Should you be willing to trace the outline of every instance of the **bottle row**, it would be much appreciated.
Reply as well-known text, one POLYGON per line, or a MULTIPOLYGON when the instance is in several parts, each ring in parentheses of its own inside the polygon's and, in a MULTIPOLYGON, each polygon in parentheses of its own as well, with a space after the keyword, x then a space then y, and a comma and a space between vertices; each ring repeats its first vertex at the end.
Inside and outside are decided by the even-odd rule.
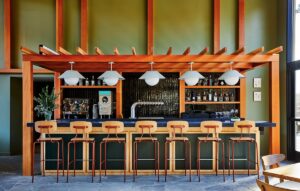
POLYGON ((214 75, 210 75, 204 79, 200 79, 196 85, 201 86, 223 86, 227 84, 223 81, 225 80, 219 80, 219 78, 218 80, 219 76, 214 75))
MULTIPOLYGON (((78 87, 79 86, 105 86, 107 85, 104 81, 99 79, 95 79, 93 75, 90 79, 87 77, 84 79, 79 79, 78 87)), ((66 82, 65 85, 67 85, 66 82)))
POLYGON ((224 92, 221 90, 214 90, 214 92, 211 88, 210 90, 204 90, 200 92, 198 91, 187 91, 185 97, 185 101, 188 102, 232 102, 237 101, 236 97, 235 92, 224 92))

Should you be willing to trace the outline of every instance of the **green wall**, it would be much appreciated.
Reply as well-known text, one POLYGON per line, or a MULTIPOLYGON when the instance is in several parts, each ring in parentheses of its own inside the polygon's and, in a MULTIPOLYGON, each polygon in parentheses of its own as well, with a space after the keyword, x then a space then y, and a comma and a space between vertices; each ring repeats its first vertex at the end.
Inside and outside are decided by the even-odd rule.
MULTIPOLYGON (((3 53, 4 47, 3 47, 4 45, 4 33, 3 35, 4 31, 2 30, 0 30, 0 68, 3 68, 4 64, 4 51, 3 53)), ((4 20, 3 9, 4 11, 3 4, 4 0, 0 0, 0 29, 3 29, 4 22, 3 18, 4 20)))
MULTIPOLYGON (((165 54, 169 46, 173 46, 173 54, 181 54, 187 47, 191 47, 191 53, 197 53, 207 46, 212 50, 213 40, 213 5, 211 0, 160 0, 154 0, 154 50, 156 54, 165 54)), ((93 54, 96 45, 106 54, 113 54, 113 49, 117 47, 122 54, 129 54, 133 45, 136 49, 138 54, 146 54, 147 38, 147 0, 89 0, 89 52, 93 54)), ((39 44, 44 44, 51 48, 55 49, 55 0, 12 0, 13 32, 12 44, 13 50, 13 66, 17 68, 21 67, 21 56, 19 50, 21 45, 37 51, 39 44)), ((285 0, 252 0, 245 3, 245 36, 246 52, 263 46, 268 50, 285 44, 285 0)), ((269 113, 268 68, 264 66, 251 71, 247 72, 247 118, 255 120, 269 120, 269 113), (262 91, 262 102, 253 102, 253 77, 261 77, 263 82, 262 91)), ((64 0, 64 48, 73 53, 80 44, 80 0, 64 0)), ((227 47, 229 54, 235 50, 237 46, 237 0, 221 1, 221 47, 227 47)), ((285 55, 281 53, 281 120, 282 149, 285 151, 285 93, 285 55)), ((269 131, 267 129, 262 136, 262 154, 267 153, 269 131)), ((3 30, 0 30, 0 66, 3 66, 3 30)), ((0 28, 3 29, 3 11, 0 11, 0 28)), ((1 83, 5 83, 6 76, 1 76, 1 83)), ((6 92, 1 91, 0 96, 6 98, 6 92)), ((0 10, 3 6, 3 0, 0 0, 0 10)), ((8 118, 4 119, 9 123, 8 118)))

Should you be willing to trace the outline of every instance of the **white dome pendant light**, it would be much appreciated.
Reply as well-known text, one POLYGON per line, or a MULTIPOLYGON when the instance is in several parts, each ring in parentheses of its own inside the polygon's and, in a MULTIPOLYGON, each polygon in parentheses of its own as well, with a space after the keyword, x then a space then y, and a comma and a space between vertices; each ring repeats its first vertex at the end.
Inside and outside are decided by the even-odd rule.
POLYGON ((110 64, 110 71, 107 71, 103 73, 103 74, 98 77, 98 79, 100 79, 104 81, 107 85, 112 86, 116 85, 118 82, 118 80, 124 80, 125 78, 116 71, 112 70, 112 66, 114 63, 115 62, 111 62, 107 63, 110 64))
POLYGON ((219 80, 224 80, 227 85, 235 85, 239 82, 240 78, 245 78, 245 76, 240 73, 236 70, 232 70, 232 66, 233 62, 228 63, 230 64, 230 70, 229 70, 222 74, 219 78, 219 80))
POLYGON ((190 62, 187 64, 190 64, 190 71, 186 71, 183 75, 181 75, 179 79, 182 80, 184 80, 187 85, 189 86, 193 86, 197 84, 200 79, 204 79, 205 77, 199 73, 200 72, 194 71, 192 70, 192 66, 194 63, 195 62, 190 62))
POLYGON ((73 71, 73 66, 74 62, 69 62, 71 66, 71 70, 69 70, 65 71, 62 75, 59 76, 59 79, 64 79, 65 83, 68 85, 77 85, 77 84, 79 81, 79 79, 85 79, 78 71, 74 70, 73 71))
POLYGON ((150 62, 149 64, 151 65, 151 70, 144 73, 139 79, 145 80, 146 81, 144 82, 150 86, 154 86, 158 84, 160 79, 165 79, 165 77, 157 71, 155 71, 153 70, 153 66, 154 62, 150 62))

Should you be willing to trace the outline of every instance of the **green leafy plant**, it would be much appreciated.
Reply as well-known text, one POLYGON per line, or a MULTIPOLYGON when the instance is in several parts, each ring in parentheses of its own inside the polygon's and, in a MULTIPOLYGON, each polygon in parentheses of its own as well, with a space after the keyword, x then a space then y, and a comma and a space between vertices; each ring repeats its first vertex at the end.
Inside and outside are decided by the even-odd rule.
POLYGON ((49 89, 47 85, 44 89, 43 87, 41 94, 40 92, 38 97, 34 97, 34 100, 37 104, 34 109, 37 113, 38 116, 44 116, 45 118, 45 120, 51 120, 52 113, 58 106, 59 105, 55 104, 55 100, 58 98, 59 94, 55 94, 54 92, 54 88, 49 94, 49 89))

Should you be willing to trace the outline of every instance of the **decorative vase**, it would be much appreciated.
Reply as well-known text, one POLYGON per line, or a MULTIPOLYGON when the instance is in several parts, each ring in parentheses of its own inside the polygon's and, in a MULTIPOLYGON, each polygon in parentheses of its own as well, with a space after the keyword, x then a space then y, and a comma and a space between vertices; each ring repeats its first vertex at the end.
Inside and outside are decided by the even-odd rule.
POLYGON ((44 116, 46 121, 50 121, 52 117, 52 112, 51 111, 49 112, 45 112, 44 116))

